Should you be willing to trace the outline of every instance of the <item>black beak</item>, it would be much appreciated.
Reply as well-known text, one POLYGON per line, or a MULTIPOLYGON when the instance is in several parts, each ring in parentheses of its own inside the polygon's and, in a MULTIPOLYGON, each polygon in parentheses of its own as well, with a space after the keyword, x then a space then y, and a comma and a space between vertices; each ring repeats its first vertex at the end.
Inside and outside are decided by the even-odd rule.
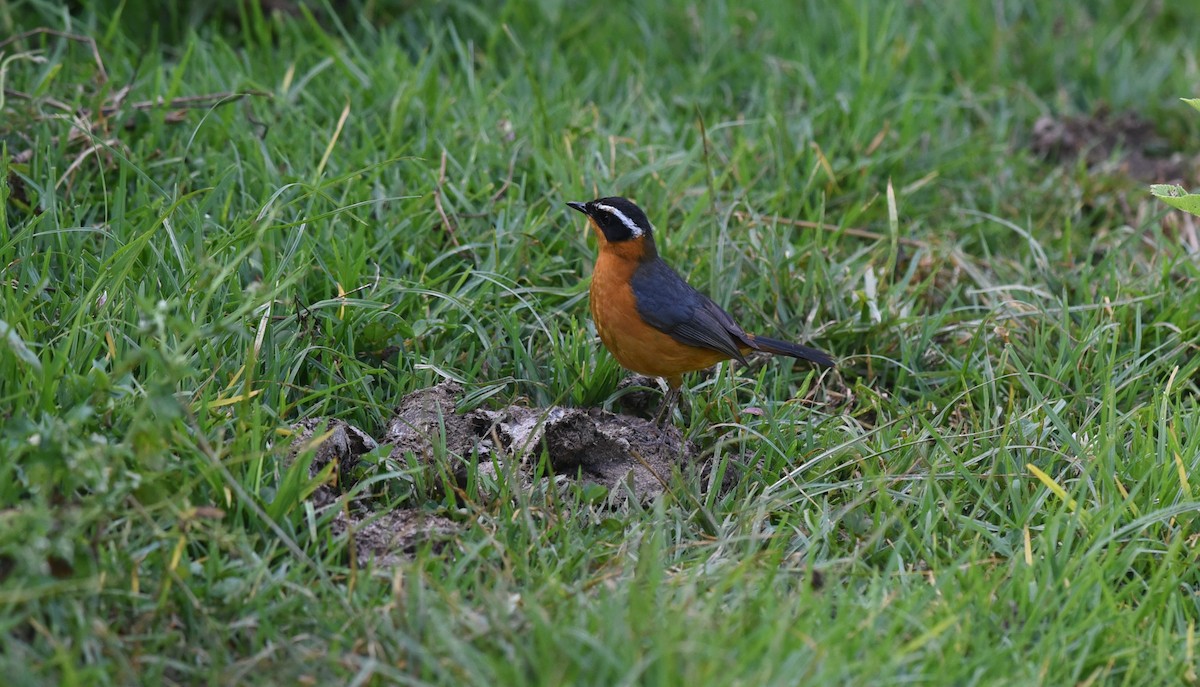
POLYGON ((587 204, 580 202, 567 202, 566 205, 586 215, 590 214, 587 208, 587 204))

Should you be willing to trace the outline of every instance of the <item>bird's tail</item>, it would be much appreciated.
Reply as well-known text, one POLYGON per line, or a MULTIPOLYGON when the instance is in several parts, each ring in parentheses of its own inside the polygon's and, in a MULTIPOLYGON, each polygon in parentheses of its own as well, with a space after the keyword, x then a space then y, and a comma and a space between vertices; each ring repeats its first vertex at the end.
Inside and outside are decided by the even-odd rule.
POLYGON ((827 354, 817 349, 789 342, 761 336, 751 336, 753 347, 757 350, 778 355, 783 355, 805 360, 826 367, 835 367, 835 361, 827 354))

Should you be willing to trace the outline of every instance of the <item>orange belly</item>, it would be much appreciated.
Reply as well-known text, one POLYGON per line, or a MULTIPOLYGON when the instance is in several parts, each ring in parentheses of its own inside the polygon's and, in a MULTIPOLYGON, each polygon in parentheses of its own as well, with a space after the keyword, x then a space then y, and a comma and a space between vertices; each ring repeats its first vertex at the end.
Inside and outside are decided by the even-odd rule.
POLYGON ((622 366, 637 373, 667 378, 671 385, 678 385, 681 374, 706 368, 730 357, 725 354, 714 350, 681 344, 670 336, 644 323, 637 314, 636 302, 628 280, 635 266, 602 253, 598 259, 590 290, 590 308, 599 336, 604 344, 622 366))

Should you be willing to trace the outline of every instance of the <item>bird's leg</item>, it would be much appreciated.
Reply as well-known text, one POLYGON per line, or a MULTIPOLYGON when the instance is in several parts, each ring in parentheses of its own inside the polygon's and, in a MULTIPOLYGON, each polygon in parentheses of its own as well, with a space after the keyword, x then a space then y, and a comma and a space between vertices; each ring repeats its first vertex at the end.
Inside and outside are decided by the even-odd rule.
POLYGON ((663 400, 656 415, 655 422, 659 427, 665 426, 671 417, 674 405, 678 398, 680 391, 678 387, 671 387, 664 396, 663 400))
POLYGON ((680 397, 682 382, 682 376, 677 376, 666 379, 668 386, 668 390, 664 397, 656 416, 655 422, 660 427, 665 426, 671 417, 673 409, 680 397))

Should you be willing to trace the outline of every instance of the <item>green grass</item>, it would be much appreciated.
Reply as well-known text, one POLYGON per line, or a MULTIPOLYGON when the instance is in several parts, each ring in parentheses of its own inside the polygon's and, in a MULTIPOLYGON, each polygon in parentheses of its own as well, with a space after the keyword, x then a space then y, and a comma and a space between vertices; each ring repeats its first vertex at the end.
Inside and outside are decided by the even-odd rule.
POLYGON ((1200 680, 1195 634, 1200 605, 1199 263, 1137 182, 1036 160, 1026 150, 1037 117, 1131 108, 1152 120, 1172 148, 1195 153, 1196 121, 1176 98, 1195 96, 1194 11, 1187 3, 1017 1, 1001 3, 763 2, 751 3, 442 3, 423 9, 382 2, 266 17, 242 4, 13 2, 0 5, 0 37, 41 26, 94 38, 109 80, 104 83, 87 45, 49 33, 4 46, 0 154, 0 668, 13 684, 443 684, 452 685, 1193 684, 1200 680), (566 201, 611 194, 636 197, 659 228, 659 250, 752 330, 807 339, 842 358, 841 371, 818 380, 786 359, 691 380, 693 416, 684 431, 721 466, 746 468, 727 494, 684 474, 659 502, 615 511, 551 493, 443 497, 437 474, 417 474, 397 500, 460 520, 461 537, 396 569, 354 570, 327 522, 283 485, 287 426, 304 417, 337 416, 377 434, 401 395, 448 377, 464 382, 474 404, 610 404, 621 374, 593 335, 585 299, 594 246, 566 201), (138 102, 218 93, 250 95, 188 110, 133 107, 138 102), (777 223, 772 216, 871 230, 880 240, 777 223))

